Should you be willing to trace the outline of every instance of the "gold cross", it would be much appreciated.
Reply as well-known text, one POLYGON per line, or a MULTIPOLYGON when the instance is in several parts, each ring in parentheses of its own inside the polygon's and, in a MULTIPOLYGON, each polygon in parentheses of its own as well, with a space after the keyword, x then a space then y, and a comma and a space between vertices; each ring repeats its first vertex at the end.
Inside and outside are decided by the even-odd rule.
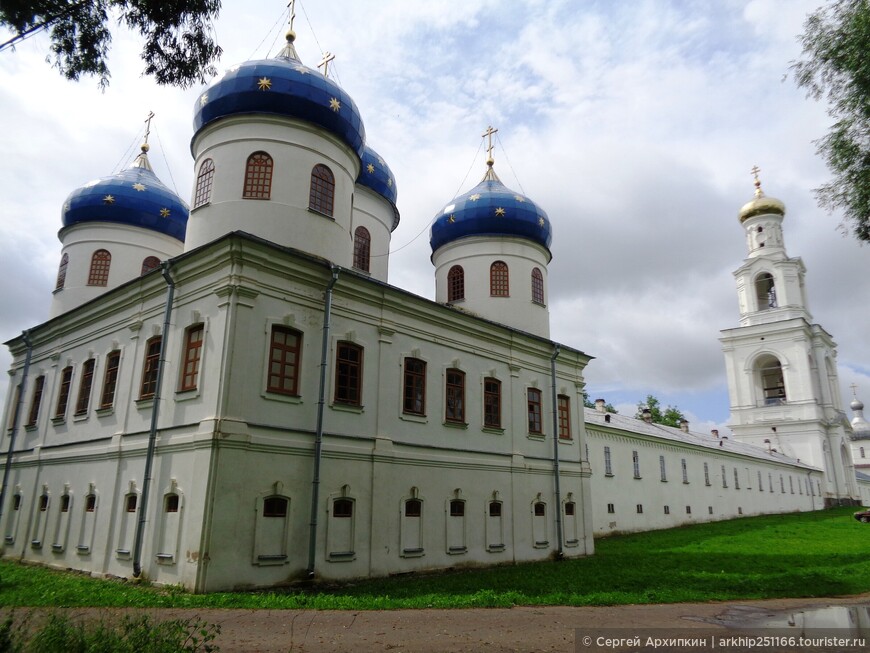
POLYGON ((323 58, 320 64, 318 64, 317 68, 323 67, 323 73, 324 77, 328 77, 328 63, 335 59, 335 56, 328 51, 324 53, 323 58))
POLYGON ((293 28, 293 25, 295 17, 295 0, 291 0, 287 5, 290 10, 289 23, 289 28, 292 32, 293 28))
POLYGON ((754 177, 755 193, 756 197, 761 197, 763 194, 761 188, 761 183, 759 177, 760 169, 756 164, 750 171, 754 177))
POLYGON ((147 144, 150 133, 150 127, 151 121, 155 116, 154 111, 150 111, 145 121, 146 125, 146 131, 144 139, 145 144, 147 144))
POLYGON ((498 132, 498 129, 494 129, 492 126, 488 126, 487 130, 482 135, 483 137, 488 138, 488 148, 487 146, 488 162, 493 161, 492 152, 494 147, 492 143, 492 135, 498 132))
POLYGON ((857 397, 856 391, 858 386, 854 383, 850 385, 850 387, 853 391, 853 396, 857 397))

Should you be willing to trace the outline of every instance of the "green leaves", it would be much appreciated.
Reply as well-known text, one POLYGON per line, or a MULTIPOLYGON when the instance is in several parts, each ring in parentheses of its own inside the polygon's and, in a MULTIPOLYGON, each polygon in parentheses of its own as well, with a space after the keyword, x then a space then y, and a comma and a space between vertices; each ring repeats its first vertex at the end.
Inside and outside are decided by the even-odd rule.
POLYGON ((866 0, 837 0, 810 14, 804 26, 804 32, 799 38, 805 58, 791 64, 797 85, 807 90, 808 97, 828 102, 828 114, 836 120, 828 135, 816 141, 817 149, 833 175, 833 180, 815 190, 820 206, 830 211, 843 210, 846 226, 850 226, 858 240, 870 241, 870 58, 866 55, 870 47, 870 2, 866 0))
POLYGON ((215 63, 222 51, 214 40, 212 22, 218 16, 221 5, 220 0, 85 0, 70 3, 56 0, 40 0, 36 2, 12 1, 4 2, 0 11, 0 23, 16 31, 20 35, 32 31, 49 30, 51 40, 49 60, 66 79, 77 80, 83 75, 95 75, 103 89, 109 84, 110 74, 107 62, 112 38, 109 22, 112 17, 144 38, 142 58, 145 63, 144 74, 153 76, 159 84, 188 87, 198 82, 203 83, 216 72, 215 63))

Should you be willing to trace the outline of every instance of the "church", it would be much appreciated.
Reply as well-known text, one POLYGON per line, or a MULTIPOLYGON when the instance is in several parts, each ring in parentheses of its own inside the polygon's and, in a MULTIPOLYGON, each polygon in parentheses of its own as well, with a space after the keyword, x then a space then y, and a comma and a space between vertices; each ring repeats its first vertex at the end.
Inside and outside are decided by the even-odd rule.
POLYGON ((189 205, 164 185, 150 168, 147 139, 131 168, 72 190, 62 209, 60 263, 49 318, 6 343, 13 356, 0 443, 4 464, 0 505, 3 556, 103 576, 138 577, 199 592, 275 586, 303 579, 341 579, 592 555, 596 536, 751 515, 870 503, 870 479, 852 461, 865 422, 848 423, 838 393, 834 342, 808 312, 802 262, 786 255, 782 226, 786 207, 761 191, 738 212, 749 252, 736 274, 741 324, 723 332, 733 439, 606 412, 604 399, 587 409, 584 370, 594 357, 550 338, 547 271, 558 223, 530 198, 507 188, 497 176, 491 145, 480 183, 434 210, 430 236, 436 290, 434 302, 388 284, 390 240, 399 223, 396 177, 366 138, 361 112, 339 84, 298 60, 292 28, 278 57, 236 65, 197 97, 191 146, 195 181, 189 205))

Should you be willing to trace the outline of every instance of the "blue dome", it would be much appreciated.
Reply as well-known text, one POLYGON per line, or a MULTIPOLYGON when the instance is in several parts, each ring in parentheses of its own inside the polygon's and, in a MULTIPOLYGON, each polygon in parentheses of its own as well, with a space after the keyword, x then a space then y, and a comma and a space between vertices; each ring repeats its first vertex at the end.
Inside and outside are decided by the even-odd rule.
POLYGON ((430 245, 433 253, 443 245, 470 236, 510 236, 528 239, 539 244, 548 250, 552 239, 551 225, 546 213, 528 198, 505 187, 490 168, 483 181, 467 193, 456 198, 436 217, 430 232, 430 245))
POLYGON ((362 157, 365 138, 364 126, 359 112, 353 100, 335 83, 319 72, 303 65, 295 54, 291 41, 275 59, 249 61, 229 69, 219 81, 204 92, 197 101, 194 118, 195 133, 211 122, 227 116, 250 114, 271 114, 291 117, 318 125, 337 136, 362 157))
POLYGON ((397 191, 395 178, 391 170, 381 157, 370 146, 364 145, 361 157, 361 170, 356 183, 369 188, 395 205, 397 198, 397 191))
POLYGON ((64 227, 87 222, 108 222, 140 227, 165 234, 183 242, 189 213, 187 205, 161 182, 151 169, 143 152, 137 159, 133 166, 115 175, 95 180, 72 192, 65 201, 62 213, 62 222, 64 227))

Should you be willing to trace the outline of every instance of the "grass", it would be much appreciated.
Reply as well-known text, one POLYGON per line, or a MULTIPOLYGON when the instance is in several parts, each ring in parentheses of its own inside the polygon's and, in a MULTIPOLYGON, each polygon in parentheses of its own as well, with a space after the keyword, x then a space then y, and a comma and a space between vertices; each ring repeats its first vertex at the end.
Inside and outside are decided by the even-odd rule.
POLYGON ((195 595, 176 588, 158 588, 118 581, 96 580, 80 574, 2 561, 0 565, 0 605, 7 607, 164 607, 169 608, 370 609, 500 607, 519 605, 608 605, 847 595, 870 592, 870 526, 853 520, 851 508, 817 512, 747 518, 598 540, 594 557, 361 581, 332 588, 195 595))
POLYGON ((181 653, 209 653, 220 649, 214 642, 220 632, 220 626, 207 623, 196 618, 181 620, 153 621, 148 615, 126 616, 109 624, 102 620, 73 621, 67 615, 54 611, 39 623, 32 623, 26 618, 17 622, 12 615, 8 615, 5 621, 0 624, 0 653, 105 653, 181 653))

